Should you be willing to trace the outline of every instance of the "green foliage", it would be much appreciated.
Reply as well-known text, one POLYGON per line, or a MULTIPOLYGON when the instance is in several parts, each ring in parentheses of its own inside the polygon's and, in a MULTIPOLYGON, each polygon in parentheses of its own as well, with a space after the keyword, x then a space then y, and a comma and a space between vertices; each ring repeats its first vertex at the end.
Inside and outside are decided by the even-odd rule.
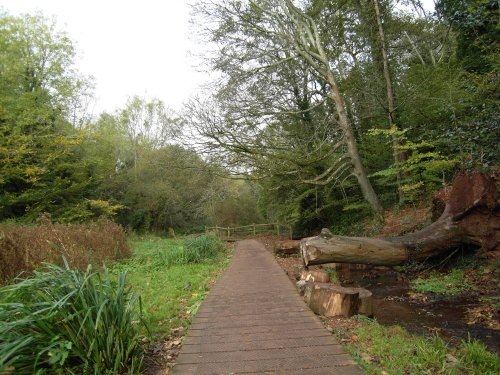
MULTIPOLYGON (((69 117, 78 113, 78 101, 87 97, 90 84, 87 79, 79 77, 73 66, 75 49, 65 33, 58 30, 54 21, 45 18, 40 14, 15 17, 1 13, 0 19, 0 188, 3 192, 0 198, 0 220, 23 216, 32 221, 42 212, 50 212, 54 219, 65 221, 90 216, 80 205, 83 195, 93 187, 91 179, 79 162, 78 149, 85 136, 81 133, 71 127, 82 124, 68 121, 69 117)), ((72 117, 78 120, 83 119, 83 114, 72 117)))
POLYGON ((442 184, 444 174, 452 170, 457 163, 457 160, 450 159, 436 150, 436 146, 430 142, 426 141, 415 142, 408 140, 406 133, 407 131, 375 129, 371 129, 368 134, 375 136, 381 135, 389 138, 396 134, 401 144, 398 150, 406 153, 407 157, 404 161, 395 163, 387 169, 372 174, 372 176, 389 179, 388 181, 394 180, 399 175, 401 179, 401 183, 400 188, 404 195, 406 201, 415 201, 424 194, 436 190, 440 183, 442 184))
POLYGON ((500 368, 500 358, 494 353, 488 352, 483 344, 477 341, 464 341, 457 349, 451 349, 438 335, 434 335, 430 338, 411 334, 399 326, 385 327, 374 321, 364 317, 358 317, 361 325, 352 332, 358 337, 357 341, 348 345, 347 350, 366 372, 378 374, 386 373, 397 374, 407 373, 416 374, 427 374, 431 373, 448 374, 459 374, 463 373, 474 374, 497 374, 500 368), (457 359, 457 363, 448 363, 446 358, 450 355, 457 359))
POLYGON ((86 272, 49 265, 43 270, 36 271, 32 277, 0 289, 0 372, 24 374, 67 373, 92 374, 138 373, 142 363, 142 352, 139 346, 139 338, 136 324, 141 318, 137 298, 126 285, 126 273, 118 273, 116 282, 113 282, 107 270, 102 274, 92 271, 90 265, 86 272))
POLYGON ((449 274, 443 274, 436 272, 432 272, 425 278, 418 278, 411 283, 412 289, 418 292, 425 293, 434 293, 439 294, 454 295, 462 293, 462 292, 474 289, 474 286, 468 282, 462 270, 458 269, 453 269, 449 274))
POLYGON ((483 0, 476 1, 454 0, 439 0, 437 3, 437 9, 446 19, 456 33, 457 45, 457 58, 465 69, 472 72, 486 73, 498 68, 499 59, 498 54, 499 43, 498 36, 500 29, 498 21, 499 19, 499 5, 497 1, 483 0))

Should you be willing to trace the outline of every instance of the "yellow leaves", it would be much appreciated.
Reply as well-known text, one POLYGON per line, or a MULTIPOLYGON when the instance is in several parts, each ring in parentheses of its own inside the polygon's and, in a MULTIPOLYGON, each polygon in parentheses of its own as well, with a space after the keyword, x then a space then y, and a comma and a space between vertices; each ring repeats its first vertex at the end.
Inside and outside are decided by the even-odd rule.
POLYGON ((23 174, 27 177, 31 179, 37 178, 35 177, 38 175, 40 175, 46 172, 46 168, 34 165, 27 166, 24 170, 23 174))
POLYGON ((110 217, 116 215, 116 213, 120 210, 125 208, 125 206, 120 204, 112 204, 108 201, 102 200, 88 200, 88 203, 91 210, 98 216, 102 215, 110 217))

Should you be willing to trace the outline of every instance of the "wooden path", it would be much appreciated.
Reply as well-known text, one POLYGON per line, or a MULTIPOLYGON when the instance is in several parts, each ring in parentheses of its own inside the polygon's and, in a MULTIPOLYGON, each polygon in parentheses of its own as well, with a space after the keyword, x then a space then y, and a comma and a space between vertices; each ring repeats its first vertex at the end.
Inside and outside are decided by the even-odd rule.
POLYGON ((364 374, 305 304, 288 278, 269 252, 256 240, 245 240, 238 243, 231 264, 203 302, 186 337, 172 374, 296 374, 313 375, 334 374, 352 375, 364 374))

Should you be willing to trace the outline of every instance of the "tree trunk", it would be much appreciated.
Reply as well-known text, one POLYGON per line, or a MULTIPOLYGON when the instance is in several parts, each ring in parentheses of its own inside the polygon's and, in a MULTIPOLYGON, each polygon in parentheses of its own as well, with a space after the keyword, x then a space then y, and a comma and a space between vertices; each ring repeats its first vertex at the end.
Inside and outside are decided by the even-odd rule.
POLYGON ((446 252, 451 248, 464 244, 470 244, 481 246, 484 252, 493 251, 497 252, 500 247, 500 206, 498 202, 498 192, 494 179, 479 173, 471 173, 463 172, 456 177, 453 184, 448 202, 442 215, 437 221, 420 231, 399 237, 387 238, 370 238, 334 236, 329 230, 324 229, 320 236, 302 239, 301 244, 301 255, 306 266, 333 262, 342 263, 355 263, 393 266, 416 260, 421 261, 446 252))
MULTIPOLYGON (((406 161, 407 157, 406 153, 401 148, 401 144, 399 136, 397 132, 399 128, 396 121, 395 114, 395 104, 394 93, 389 66, 389 61, 386 44, 386 39, 381 17, 378 0, 373 0, 374 7, 379 36, 383 67, 383 72, 386 88, 387 108, 389 127, 392 132, 391 136, 393 145, 393 155, 395 163, 400 163, 406 161)), ((398 172, 397 177, 398 193, 401 201, 403 198, 401 187, 401 173, 398 172)))
POLYGON ((331 89, 329 96, 334 102, 339 118, 339 124, 344 134, 348 153, 354 170, 354 174, 357 179, 363 195, 367 202, 371 205, 372 209, 380 214, 383 212, 383 208, 369 180, 358 150, 357 143, 347 114, 346 107, 334 76, 330 69, 327 67, 326 77, 331 89))

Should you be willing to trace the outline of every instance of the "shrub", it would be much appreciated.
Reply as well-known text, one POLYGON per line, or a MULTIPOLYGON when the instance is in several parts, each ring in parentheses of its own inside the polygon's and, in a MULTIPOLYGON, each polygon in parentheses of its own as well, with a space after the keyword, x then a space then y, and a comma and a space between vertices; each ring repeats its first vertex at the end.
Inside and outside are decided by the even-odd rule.
POLYGON ((34 226, 18 226, 10 224, 0 224, 0 280, 15 277, 23 271, 32 271, 44 262, 60 264, 63 255, 67 259, 69 264, 80 269, 85 269, 88 264, 98 264, 110 259, 119 259, 131 256, 122 227, 106 219, 102 219, 90 224, 52 224, 49 220, 45 220, 34 226))
POLYGON ((67 262, 64 269, 51 264, 41 271, 36 271, 32 277, 11 285, 0 288, 0 373, 31 374, 60 373, 97 374, 138 373, 142 362, 142 354, 138 342, 139 337, 133 321, 140 318, 135 295, 125 286, 126 273, 118 273, 117 282, 113 283, 106 269, 102 275, 91 270, 90 265, 85 273, 68 267, 67 262))

